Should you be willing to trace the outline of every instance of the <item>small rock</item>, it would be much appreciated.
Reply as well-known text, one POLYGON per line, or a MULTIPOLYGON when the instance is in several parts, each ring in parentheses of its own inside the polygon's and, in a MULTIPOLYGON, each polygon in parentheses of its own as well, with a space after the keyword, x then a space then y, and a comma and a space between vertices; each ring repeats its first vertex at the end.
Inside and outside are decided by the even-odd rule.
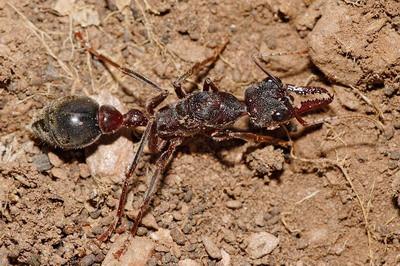
POLYGON ((67 179, 67 174, 65 170, 60 168, 54 168, 51 170, 51 174, 55 177, 63 180, 67 179))
POLYGON ((223 235, 224 233, 223 237, 224 241, 228 243, 235 243, 236 241, 236 237, 232 230, 227 229, 223 229, 223 235))
POLYGON ((87 165, 87 164, 80 163, 78 166, 79 168, 79 173, 80 177, 82 177, 84 179, 90 176, 90 171, 88 166, 87 165))
POLYGON ((137 231, 137 234, 138 236, 142 236, 147 235, 148 231, 146 227, 139 227, 137 231))
POLYGON ((93 254, 89 254, 82 258, 79 265, 82 266, 90 266, 95 263, 96 256, 93 254))
POLYGON ((63 162, 57 155, 52 152, 49 152, 48 155, 49 160, 52 165, 56 167, 60 167, 63 163, 63 162))
POLYGON ((393 151, 389 152, 389 158, 392 160, 400 160, 400 151, 393 151))
POLYGON ((398 130, 399 128, 400 130, 400 119, 399 119, 393 122, 393 124, 394 128, 398 130))
POLYGON ((170 230, 161 228, 156 231, 157 232, 152 232, 150 235, 151 238, 159 243, 164 245, 169 246, 174 243, 172 238, 171 235, 170 230))
POLYGON ((210 257, 214 259, 218 259, 218 260, 222 258, 221 252, 219 248, 216 245, 209 237, 205 236, 203 236, 202 239, 203 244, 206 250, 206 251, 210 257))
POLYGON ((176 211, 172 213, 174 220, 179 221, 183 220, 183 215, 179 212, 176 211))
POLYGON ((101 212, 101 210, 97 210, 90 212, 89 215, 92 219, 96 219, 100 216, 101 212))
POLYGON ((148 228, 153 229, 158 229, 159 227, 154 216, 150 213, 148 213, 143 217, 142 221, 142 225, 143 225, 148 228))
POLYGON ((246 251, 252 259, 257 259, 262 257, 270 253, 277 247, 279 243, 279 239, 273 235, 267 232, 261 232, 257 233, 252 233, 248 239, 248 245, 246 251))
MULTIPOLYGON (((118 183, 122 181, 125 175, 125 172, 128 166, 131 162, 132 156, 134 152, 134 145, 130 140, 131 132, 128 130, 123 130, 118 133, 120 134, 105 136, 98 141, 98 145, 93 145, 85 149, 85 153, 87 154, 86 162, 92 176, 109 177, 113 182, 118 183)), ((106 91, 101 91, 97 97, 92 97, 101 105, 109 104, 116 107, 120 112, 125 113, 126 109, 118 99, 106 91)))
POLYGON ((183 228, 182 231, 186 234, 190 233, 192 228, 192 227, 190 223, 186 223, 183 228))
POLYGON ((171 236, 174 241, 178 244, 180 245, 184 245, 186 241, 186 239, 183 233, 177 228, 175 228, 171 230, 171 236))
POLYGON ((38 171, 41 172, 49 170, 53 167, 52 166, 48 157, 46 154, 40 154, 33 156, 32 161, 38 171))
POLYGON ((254 221, 255 219, 255 224, 258 226, 262 227, 265 226, 265 222, 263 213, 259 212, 261 213, 259 213, 256 215, 254 221))
POLYGON ((226 202, 226 206, 231 209, 238 209, 242 207, 242 203, 240 201, 236 200, 230 200, 226 202))
POLYGON ((126 251, 121 257, 117 259, 114 257, 114 253, 118 251, 121 247, 127 238, 128 234, 117 236, 116 241, 112 245, 105 258, 102 265, 112 266, 125 265, 146 265, 147 261, 149 260, 151 256, 155 246, 154 242, 147 238, 143 238, 139 237, 131 238, 128 243, 126 251))
POLYGON ((193 192, 192 190, 188 190, 185 194, 184 199, 183 197, 184 202, 185 202, 187 203, 191 201, 193 196, 193 192))
POLYGON ((390 125, 386 126, 385 126, 384 130, 383 135, 386 140, 389 140, 393 138, 395 131, 394 127, 390 125))
POLYGON ((194 260, 190 259, 185 259, 178 262, 178 264, 180 266, 200 266, 202 265, 194 260))
POLYGON ((167 253, 169 250, 169 248, 163 245, 158 244, 158 245, 155 246, 155 251, 160 252, 167 253))
POLYGON ((223 249, 221 249, 222 260, 220 261, 222 266, 230 266, 231 264, 231 258, 229 254, 230 253, 228 253, 223 249))

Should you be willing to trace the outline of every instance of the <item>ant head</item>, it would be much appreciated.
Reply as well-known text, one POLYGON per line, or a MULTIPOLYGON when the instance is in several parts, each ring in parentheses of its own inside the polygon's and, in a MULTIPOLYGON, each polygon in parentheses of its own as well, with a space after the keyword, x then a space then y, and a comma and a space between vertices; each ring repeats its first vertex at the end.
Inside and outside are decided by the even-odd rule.
POLYGON ((247 109, 251 122, 254 126, 271 130, 276 128, 289 120, 293 117, 293 109, 286 88, 278 78, 270 76, 260 82, 252 85, 246 89, 245 98, 247 109))
POLYGON ((68 96, 56 100, 50 103, 37 118, 32 125, 32 131, 36 136, 51 145, 65 149, 75 149, 84 147, 90 145, 98 139, 102 133, 99 127, 97 115, 98 115, 99 105, 95 101, 88 97, 72 96, 68 96))

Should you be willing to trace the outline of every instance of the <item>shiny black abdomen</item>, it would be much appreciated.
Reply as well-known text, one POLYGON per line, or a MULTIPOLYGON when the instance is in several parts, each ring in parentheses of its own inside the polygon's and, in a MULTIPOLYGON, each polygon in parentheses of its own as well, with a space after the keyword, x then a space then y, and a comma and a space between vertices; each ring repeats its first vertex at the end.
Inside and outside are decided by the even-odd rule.
POLYGON ((81 148, 89 145, 96 141, 100 137, 101 133, 98 123, 98 114, 99 106, 95 101, 88 97, 74 96, 67 96, 59 99, 50 104, 45 110, 43 117, 31 126, 36 134, 50 144, 66 149, 72 149, 81 148))

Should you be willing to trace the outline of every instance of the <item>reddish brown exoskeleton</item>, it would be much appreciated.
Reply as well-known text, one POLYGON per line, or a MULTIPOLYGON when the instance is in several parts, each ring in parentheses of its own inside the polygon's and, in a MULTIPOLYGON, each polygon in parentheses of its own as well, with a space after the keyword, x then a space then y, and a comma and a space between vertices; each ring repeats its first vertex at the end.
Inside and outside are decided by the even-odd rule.
MULTIPOLYGON (((226 47, 227 43, 218 48, 213 56, 195 65, 173 83, 178 100, 155 111, 156 107, 168 96, 168 92, 141 74, 120 66, 106 57, 100 54, 83 41, 81 34, 77 32, 76 36, 85 46, 86 50, 103 62, 112 65, 124 73, 145 83, 161 93, 149 100, 145 111, 134 109, 123 115, 112 106, 99 106, 95 101, 88 97, 76 96, 70 96, 59 99, 47 106, 41 116, 33 123, 32 127, 37 136, 52 145, 67 149, 81 148, 92 144, 103 134, 114 133, 124 127, 134 128, 140 126, 146 126, 132 163, 126 175, 121 194, 117 211, 117 217, 114 222, 98 239, 104 242, 116 228, 122 216, 131 178, 142 155, 146 142, 151 152, 160 154, 156 163, 156 169, 153 174, 131 231, 132 235, 136 235, 137 230, 143 216, 149 205, 158 183, 168 163, 172 158, 175 150, 185 139, 194 137, 198 135, 206 135, 218 141, 235 138, 248 141, 273 143, 285 145, 285 142, 268 136, 251 132, 236 131, 229 129, 241 116, 248 116, 252 125, 259 128, 274 129, 294 118, 304 125, 307 123, 300 117, 303 113, 328 105, 333 100, 333 96, 326 89, 317 87, 301 87, 282 83, 281 80, 266 71, 256 59, 255 62, 268 76, 260 82, 253 84, 245 90, 245 98, 243 102, 230 93, 220 91, 216 85, 207 77, 204 83, 203 89, 186 94, 182 87, 182 83, 187 77, 200 71, 203 67, 216 61, 219 55, 226 47)), ((124 252, 125 246, 115 255, 119 256, 124 252)))

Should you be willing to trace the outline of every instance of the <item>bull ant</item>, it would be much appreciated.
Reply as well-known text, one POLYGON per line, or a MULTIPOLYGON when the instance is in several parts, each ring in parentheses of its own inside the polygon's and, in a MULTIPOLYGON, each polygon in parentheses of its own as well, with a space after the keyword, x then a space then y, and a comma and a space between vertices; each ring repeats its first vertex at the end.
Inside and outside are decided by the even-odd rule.
MULTIPOLYGON (((244 116, 248 116, 252 125, 256 128, 274 129, 294 118, 304 125, 308 124, 300 117, 304 113, 325 106, 332 102, 333 96, 325 88, 285 84, 262 67, 261 63, 255 58, 256 65, 268 76, 261 81, 251 85, 245 90, 244 101, 229 93, 220 90, 210 78, 206 78, 201 91, 186 93, 182 87, 182 83, 190 76, 198 72, 205 66, 215 62, 226 47, 227 43, 217 48, 214 55, 194 65, 190 70, 173 82, 173 86, 178 100, 157 110, 154 109, 159 106, 168 95, 168 91, 163 89, 155 83, 139 73, 121 66, 99 53, 83 40, 81 33, 76 33, 76 38, 82 42, 88 52, 104 63, 112 65, 122 72, 141 81, 160 93, 148 101, 145 110, 133 109, 122 115, 115 107, 107 105, 100 105, 91 98, 83 96, 68 96, 55 100, 45 107, 42 113, 32 124, 32 128, 36 136, 53 146, 59 147, 63 149, 77 149, 92 145, 101 135, 112 134, 125 127, 134 128, 145 125, 145 129, 132 162, 126 174, 117 210, 116 219, 98 239, 102 241, 106 241, 120 222, 129 189, 129 181, 134 173, 146 143, 152 153, 159 154, 156 164, 156 169, 153 174, 134 223, 131 229, 131 235, 135 237, 139 225, 150 203, 165 169, 171 159, 176 149, 185 139, 203 135, 218 141, 230 139, 241 139, 258 143, 264 142, 284 145, 284 141, 269 136, 247 131, 235 131, 230 128, 238 119, 244 116)), ((126 248, 127 242, 124 247, 114 255, 118 257, 122 255, 126 248)))

